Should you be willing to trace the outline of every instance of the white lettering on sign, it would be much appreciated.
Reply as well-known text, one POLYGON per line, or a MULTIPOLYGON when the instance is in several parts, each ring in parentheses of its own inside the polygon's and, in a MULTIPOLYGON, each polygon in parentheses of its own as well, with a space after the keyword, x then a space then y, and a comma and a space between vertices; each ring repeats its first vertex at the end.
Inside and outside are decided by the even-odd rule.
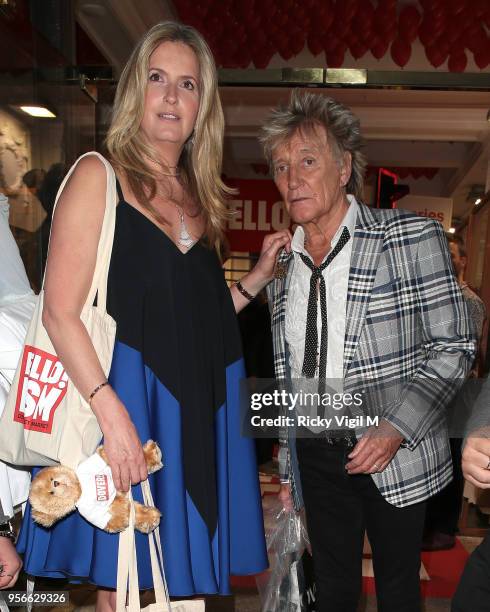
POLYGON ((228 230, 266 231, 278 231, 290 227, 290 218, 282 201, 275 202, 271 207, 267 207, 267 202, 263 200, 256 201, 248 200, 232 200, 228 202, 229 210, 234 214, 228 222, 228 230))
POLYGON ((62 365, 56 356, 34 347, 26 345, 23 354, 14 415, 14 421, 22 423, 25 429, 50 434, 52 429, 54 414, 56 410, 66 393, 68 381, 68 377, 62 365))
POLYGON ((272 207, 272 226, 275 231, 277 231, 288 228, 290 224, 290 219, 283 202, 280 201, 275 203, 272 207))
POLYGON ((231 200, 228 204, 230 210, 232 215, 228 223, 229 229, 234 230, 239 230, 243 229, 242 225, 242 221, 243 209, 242 211, 243 201, 241 200, 231 200))
POLYGON ((267 202, 262 200, 258 201, 258 227, 263 229, 265 231, 269 231, 271 228, 271 224, 267 220, 267 202))
POLYGON ((244 217, 243 230, 257 230, 257 225, 252 219, 252 200, 244 200, 244 217))
POLYGON ((109 486, 108 482, 107 475, 103 474, 96 474, 95 477, 96 497, 97 501, 108 501, 109 497, 109 486))

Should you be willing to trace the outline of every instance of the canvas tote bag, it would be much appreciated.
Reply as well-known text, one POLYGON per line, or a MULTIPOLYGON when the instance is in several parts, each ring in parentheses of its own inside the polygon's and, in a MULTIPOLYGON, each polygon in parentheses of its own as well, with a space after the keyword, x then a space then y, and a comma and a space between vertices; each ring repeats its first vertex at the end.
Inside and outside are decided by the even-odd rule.
MULTIPOLYGON (((17 466, 45 466, 60 463, 73 468, 96 450, 102 436, 96 417, 89 406, 68 378, 63 366, 58 358, 42 322, 44 292, 42 288, 27 333, 24 347, 0 423, 0 459, 17 466)), ((68 173, 58 191, 55 206, 66 183, 80 159, 89 155, 95 155, 103 162, 107 173, 106 205, 98 247, 96 265, 90 289, 80 317, 93 343, 104 373, 108 375, 111 363, 117 323, 106 313, 107 280, 114 236, 117 199, 116 178, 113 169, 107 160, 95 151, 81 156, 68 173), (97 306, 93 305, 97 297, 97 306)))
MULTIPOLYGON (((138 575, 134 528, 135 514, 130 490, 128 494, 131 504, 129 527, 119 535, 119 543, 116 606, 116 612, 205 612, 205 600, 190 600, 170 601, 164 570, 160 536, 158 527, 148 536, 155 597, 155 603, 142 608, 140 604, 138 575)), ((146 479, 141 484, 145 505, 154 505, 149 483, 146 479)))

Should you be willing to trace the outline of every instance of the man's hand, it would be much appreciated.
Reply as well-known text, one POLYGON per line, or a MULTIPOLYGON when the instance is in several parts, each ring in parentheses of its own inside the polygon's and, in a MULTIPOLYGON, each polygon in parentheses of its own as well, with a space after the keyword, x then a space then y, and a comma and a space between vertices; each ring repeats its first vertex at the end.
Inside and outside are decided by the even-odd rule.
POLYGON ((370 427, 355 446, 353 451, 348 456, 350 460, 346 465, 347 474, 370 474, 383 471, 390 462, 398 450, 404 438, 387 420, 381 419, 378 427, 370 427))
POLYGON ((13 543, 7 537, 0 537, 0 589, 6 589, 14 586, 18 577, 22 566, 22 562, 14 547, 13 543))
POLYGON ((280 491, 278 497, 282 504, 284 509, 289 512, 292 512, 294 509, 292 498, 291 489, 289 484, 281 484, 280 491))
POLYGON ((484 430, 473 432, 467 440, 463 451, 462 460, 462 468, 464 476, 469 482, 482 489, 490 489, 490 471, 489 467, 490 461, 490 443, 488 428, 484 430))

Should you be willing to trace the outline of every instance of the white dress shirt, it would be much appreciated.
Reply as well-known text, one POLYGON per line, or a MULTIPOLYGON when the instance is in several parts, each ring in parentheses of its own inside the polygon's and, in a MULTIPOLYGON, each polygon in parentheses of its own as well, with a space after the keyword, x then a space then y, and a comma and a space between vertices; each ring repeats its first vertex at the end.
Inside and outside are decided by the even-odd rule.
MULTIPOLYGON (((326 284, 328 337, 326 371, 321 374, 337 392, 342 392, 344 342, 346 325, 346 311, 347 293, 353 238, 358 210, 358 205, 354 196, 348 194, 349 207, 331 243, 331 250, 335 247, 345 226, 350 234, 350 239, 329 265, 322 272, 326 284)), ((308 302, 310 287, 311 269, 301 260, 300 252, 312 260, 304 245, 305 233, 300 225, 294 233, 291 245, 294 258, 292 275, 289 288, 286 308, 285 329, 285 338, 288 345, 290 358, 289 362, 292 378, 301 378, 304 357, 308 302)), ((322 323, 319 297, 317 293, 317 312, 318 352, 320 345, 322 323)), ((318 366, 314 377, 319 377, 318 366)))

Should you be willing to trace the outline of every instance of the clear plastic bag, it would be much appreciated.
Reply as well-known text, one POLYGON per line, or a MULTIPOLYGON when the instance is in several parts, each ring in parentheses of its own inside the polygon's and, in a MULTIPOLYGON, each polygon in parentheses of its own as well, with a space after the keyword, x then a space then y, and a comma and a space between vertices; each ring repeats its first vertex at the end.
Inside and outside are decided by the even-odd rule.
POLYGON ((267 548, 270 566, 269 571, 257 577, 257 585, 261 601, 261 612, 302 612, 307 609, 304 604, 306 598, 302 562, 302 557, 306 548, 309 548, 309 542, 305 526, 300 515, 294 512, 289 512, 283 509, 281 502, 277 500, 269 507, 264 509, 267 548))

